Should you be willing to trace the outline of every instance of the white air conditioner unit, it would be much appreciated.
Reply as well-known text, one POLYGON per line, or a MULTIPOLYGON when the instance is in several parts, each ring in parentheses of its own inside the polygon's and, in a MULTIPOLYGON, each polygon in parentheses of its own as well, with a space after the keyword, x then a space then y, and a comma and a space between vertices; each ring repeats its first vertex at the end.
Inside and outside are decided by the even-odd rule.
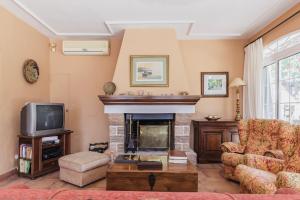
POLYGON ((63 54, 66 55, 109 55, 109 41, 107 40, 87 40, 85 41, 63 41, 63 54))

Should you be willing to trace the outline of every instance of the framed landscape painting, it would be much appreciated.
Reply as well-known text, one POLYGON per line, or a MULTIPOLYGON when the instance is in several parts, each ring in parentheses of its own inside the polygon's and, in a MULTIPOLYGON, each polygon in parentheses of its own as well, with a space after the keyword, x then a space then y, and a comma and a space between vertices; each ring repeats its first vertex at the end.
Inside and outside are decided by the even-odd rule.
POLYGON ((228 72, 201 72, 201 93, 202 97, 228 97, 228 79, 229 75, 228 72))
POLYGON ((169 56, 165 55, 148 55, 144 56, 130 56, 130 86, 135 87, 167 87, 169 84, 169 56))

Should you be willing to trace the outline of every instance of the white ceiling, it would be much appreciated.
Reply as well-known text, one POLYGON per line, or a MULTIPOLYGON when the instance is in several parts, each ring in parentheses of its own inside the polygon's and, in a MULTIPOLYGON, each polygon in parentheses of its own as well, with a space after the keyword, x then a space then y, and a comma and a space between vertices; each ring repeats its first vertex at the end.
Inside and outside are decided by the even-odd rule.
POLYGON ((170 27, 175 28, 179 39, 210 39, 233 38, 247 38, 259 30, 274 19, 279 16, 300 1, 300 0, 0 0, 1 4, 16 15, 37 29, 51 38, 97 38, 113 36, 119 33, 126 28, 139 28, 170 27))

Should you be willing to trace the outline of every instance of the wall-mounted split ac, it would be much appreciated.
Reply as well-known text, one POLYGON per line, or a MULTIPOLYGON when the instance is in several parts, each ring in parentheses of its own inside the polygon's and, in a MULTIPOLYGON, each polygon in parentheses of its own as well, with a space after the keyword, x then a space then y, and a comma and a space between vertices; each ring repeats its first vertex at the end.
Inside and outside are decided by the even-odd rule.
POLYGON ((63 54, 66 55, 109 55, 110 48, 109 45, 109 41, 107 40, 87 40, 85 41, 63 41, 63 54))

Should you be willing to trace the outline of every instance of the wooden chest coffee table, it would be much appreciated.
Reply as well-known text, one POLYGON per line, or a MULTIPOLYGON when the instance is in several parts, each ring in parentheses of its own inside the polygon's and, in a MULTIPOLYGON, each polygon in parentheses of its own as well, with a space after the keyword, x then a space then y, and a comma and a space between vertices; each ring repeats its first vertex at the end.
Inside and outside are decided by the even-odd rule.
POLYGON ((152 191, 175 192, 198 192, 198 172, 196 167, 188 161, 188 164, 172 164, 168 163, 166 158, 163 158, 163 170, 138 170, 136 164, 112 163, 109 167, 107 173, 107 190, 130 191, 152 191))

